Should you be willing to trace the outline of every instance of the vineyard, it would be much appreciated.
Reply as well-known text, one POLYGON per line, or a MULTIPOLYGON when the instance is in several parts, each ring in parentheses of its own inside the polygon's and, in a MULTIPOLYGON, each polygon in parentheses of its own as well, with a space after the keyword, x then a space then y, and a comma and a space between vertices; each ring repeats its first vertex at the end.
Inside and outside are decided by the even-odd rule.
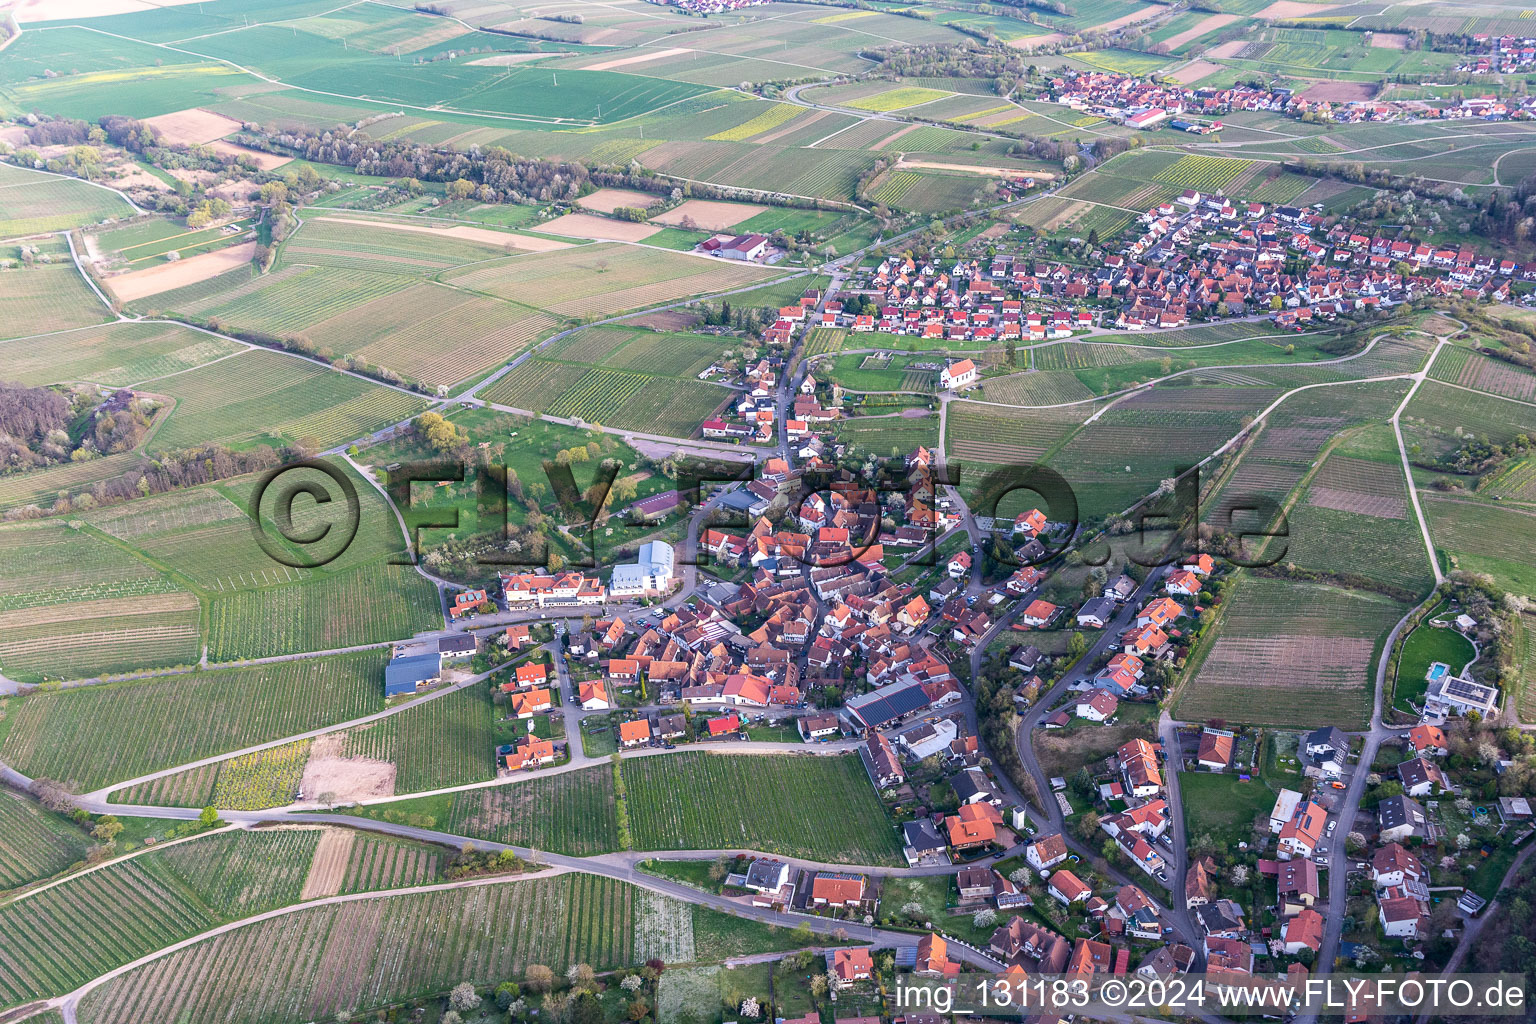
POLYGON ((1183 186, 1206 192, 1220 192, 1253 166, 1249 161, 1209 156, 1191 155, 1181 157, 1170 166, 1155 174, 1155 180, 1177 186, 1183 186))
POLYGON ((686 751, 667 758, 631 759, 623 764, 627 803, 637 849, 709 849, 742 847, 806 859, 874 865, 899 863, 900 842, 857 757, 741 757, 686 751))
POLYGON ((580 364, 555 363, 539 359, 529 359, 501 378, 484 393, 485 400, 493 404, 540 413, 545 412, 552 401, 579 381, 588 369, 580 364))
POLYGON ((626 404, 627 399, 647 383, 648 378, 643 374, 623 373, 595 368, 588 371, 570 388, 559 396, 548 408, 549 414, 560 417, 574 417, 590 422, 609 422, 614 414, 626 404))
POLYGON ((1511 507, 1505 508, 1489 503, 1421 492, 1421 501, 1436 547, 1447 554, 1454 568, 1491 575, 1499 587, 1516 594, 1536 594, 1536 560, 1529 542, 1532 525, 1536 520, 1530 512, 1511 507))
POLYGON ((1321 585, 1250 576, 1242 580, 1227 603, 1216 640, 1178 700, 1177 716, 1197 721, 1217 717, 1233 721, 1304 727, 1334 724, 1347 729, 1364 727, 1372 707, 1372 670, 1381 640, 1403 612, 1402 605, 1379 595, 1321 585))
POLYGON ((455 793, 450 814, 443 828, 452 833, 506 844, 537 848, 577 856, 589 856, 619 849, 616 812, 611 769, 606 766, 548 776, 533 775, 510 785, 455 793))
MULTIPOLYGON (((132 216, 132 210, 123 198, 110 190, 75 179, 41 174, 8 164, 0 174, 0 238, 13 238, 26 235, 57 231, 99 222, 108 218, 132 216)), ((1 317, 0 322, 10 322, 1 317)))
POLYGON ((20 678, 68 678, 161 665, 186 664, 197 660, 198 612, 195 599, 164 574, 97 537, 59 522, 11 526, 0 530, 0 612, 0 668, 20 678), (46 564, 48 573, 36 571, 46 564))
POLYGON ((8 793, 0 793, 0 892, 54 875, 81 859, 89 845, 84 834, 65 824, 22 797, 8 793))
POLYGON ((550 878, 498 881, 485 885, 304 909, 202 942, 124 975, 91 994, 82 1005, 81 1019, 89 1024, 188 1019, 257 1024, 319 1020, 448 989, 466 979, 481 987, 520 976, 530 964, 545 964, 560 974, 571 964, 587 963, 601 971, 634 963, 636 950, 653 948, 659 939, 650 932, 659 926, 693 929, 688 915, 639 915, 639 890, 620 882, 576 872, 550 878))
POLYGON ((373 274, 423 275, 503 255, 515 247, 517 236, 508 234, 504 245, 491 245, 456 237, 446 231, 436 231, 390 222, 377 224, 320 216, 305 220, 301 229, 286 241, 281 251, 281 265, 327 266, 373 274))
POLYGON ((326 339, 336 350, 433 387, 450 386, 519 354, 529 343, 555 330, 559 323, 549 315, 521 305, 450 289, 431 282, 412 285, 397 293, 373 301, 315 325, 315 334, 326 339))
POLYGON ((804 358, 824 354, 831 354, 839 352, 845 344, 848 332, 844 329, 836 328, 816 328, 809 331, 803 343, 802 352, 804 358))
POLYGON ((873 197, 876 201, 889 205, 899 205, 901 200, 909 190, 923 180, 923 175, 907 171, 893 171, 888 173, 885 179, 874 193, 873 197))
POLYGON ((172 870, 218 918, 231 920, 297 902, 322 832, 318 829, 280 828, 257 828, 216 833, 172 846, 145 857, 152 863, 172 870))
POLYGON ((1490 358, 1466 349, 1450 348, 1443 350, 1431 371, 1431 376, 1436 379, 1523 402, 1536 402, 1536 374, 1510 363, 1490 358))
MULTIPOLYGON (((949 404, 946 436, 949 456, 958 459, 1001 465, 1028 465, 1037 461, 1069 435, 1089 413, 1087 407, 1063 410, 1056 414, 1033 411, 1011 411, 1004 408, 978 405, 961 401, 949 404)), ((973 473, 969 482, 974 483, 977 475, 973 473)))
POLYGON ((838 440, 852 446, 857 453, 868 453, 882 457, 891 455, 893 448, 903 454, 912 452, 918 447, 934 447, 938 439, 938 417, 932 415, 921 417, 856 417, 837 421, 832 430, 838 440))
POLYGON ((608 243, 495 261, 445 274, 446 282, 572 318, 600 314, 604 316, 698 294, 725 290, 772 278, 777 275, 762 268, 727 261, 705 260, 693 255, 627 245, 608 243))
POLYGON ((238 344, 175 325, 128 323, 9 344, 7 377, 31 386, 70 381, 88 381, 114 387, 132 385, 186 370, 242 350, 238 344))
POLYGON ((109 319, 108 310, 90 290, 73 267, 65 265, 43 265, 20 270, 0 271, 0 332, 0 337, 20 337, 100 324, 109 319))
POLYGON ((347 731, 343 757, 363 757, 396 764, 396 792, 409 793, 488 780, 495 776, 492 710, 487 687, 477 685, 407 707, 396 714, 347 731))
POLYGON ((182 884, 149 855, 69 879, 34 896, 0 907, 0 946, 8 954, 0 960, 0 1004, 12 1005, 36 998, 63 994, 119 965, 196 934, 216 924, 216 917, 182 884))
POLYGON ((57 779, 81 792, 257 743, 270 741, 380 710, 383 653, 367 652, 239 669, 190 673, 137 682, 94 686, 53 693, 35 693, 11 705, 12 725, 0 747, 0 760, 31 776, 57 779))
POLYGON ((323 448, 366 435, 380 427, 409 417, 424 404, 420 397, 343 375, 302 359, 266 351, 252 351, 157 382, 154 389, 175 398, 177 405, 170 419, 154 438, 156 449, 171 450, 216 443, 235 446, 302 440, 310 447, 323 448))
POLYGON ((431 884, 439 880, 445 853, 441 848, 358 831, 346 830, 340 834, 354 836, 339 888, 340 893, 353 893, 410 886, 431 884))
POLYGON ((979 397, 989 401, 1021 406, 1044 406, 1065 404, 1094 398, 1094 394, 1072 374, 1057 371, 1016 374, 985 381, 979 397))
POLYGON ((733 127, 708 136, 708 140, 734 142, 745 141, 755 136, 772 130, 790 121, 803 112, 805 108, 789 103, 775 103, 754 117, 733 127))
POLYGON ((296 585, 242 590, 209 600, 209 656, 215 660, 232 660, 338 648, 394 640, 441 624, 434 586, 410 568, 396 565, 374 565, 323 576, 296 585))

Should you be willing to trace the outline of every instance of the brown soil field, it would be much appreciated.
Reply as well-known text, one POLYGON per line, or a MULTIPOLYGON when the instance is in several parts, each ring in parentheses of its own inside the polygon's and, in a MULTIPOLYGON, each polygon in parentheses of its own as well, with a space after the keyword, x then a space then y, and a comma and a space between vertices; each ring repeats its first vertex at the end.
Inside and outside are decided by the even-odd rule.
POLYGON ((655 312, 641 314, 622 321, 627 325, 652 328, 665 331, 684 331, 694 326, 701 318, 698 313, 684 310, 664 310, 655 312))
POLYGON ((1222 59, 1235 57, 1239 53, 1248 45, 1248 41, 1239 39, 1222 43, 1206 52, 1205 56, 1217 59, 1222 59))
POLYGON ((491 229, 460 225, 446 228, 346 217, 323 217, 322 219, 343 223, 358 224, 394 230, 429 234, 478 242, 491 245, 508 246, 519 250, 535 252, 551 251, 571 247, 567 243, 520 234, 516 235, 491 229))
POLYGON ((1009 45, 1014 48, 1028 50, 1057 44, 1066 40, 1067 36, 1061 33, 1052 33, 1009 41, 1009 45))
POLYGON ((658 232, 660 228, 652 224, 621 221, 588 214, 566 214, 530 229, 537 231, 577 238, 638 242, 658 232))
POLYGON ((671 210, 652 218, 652 222, 677 227, 685 217, 690 218, 700 229, 723 231, 764 211, 766 207, 757 205, 699 200, 688 200, 671 210))
POLYGON ((1197 60, 1174 72, 1170 76, 1175 82, 1186 85, 1191 84, 1221 69, 1221 65, 1205 60, 1197 60))
POLYGON ((896 165, 897 169, 908 168, 923 168, 939 170, 951 170, 969 172, 984 175, 1050 181, 1055 179, 1056 175, 1048 172, 1032 171, 1005 167, 951 163, 923 160, 910 160, 903 158, 896 165))
POLYGON ((105 278, 106 286, 119 299, 126 302, 157 294, 209 279, 248 263, 255 257, 256 242, 246 242, 211 252, 141 270, 105 278))
POLYGON ((292 161, 292 157, 262 151, 222 141, 214 141, 208 145, 215 152, 224 156, 244 158, 261 170, 268 171, 278 168, 292 161))
POLYGON ((1376 83, 1362 82, 1325 81, 1312 84, 1299 94, 1305 99, 1317 99, 1348 102, 1369 100, 1374 96, 1377 88, 1376 83))
POLYGON ((224 137, 240 129, 241 123, 225 116, 197 108, 184 110, 145 119, 145 123, 159 130, 164 140, 172 144, 189 145, 207 144, 224 137))
POLYGON ((1401 50, 1406 49, 1410 39, 1408 35, 1400 33, 1377 32, 1373 34, 1370 45, 1374 48, 1401 50))
POLYGON ((552 52, 530 52, 526 53, 501 54, 477 59, 469 62, 473 65, 488 66, 507 66, 555 57, 560 55, 552 52))
POLYGON ((302 889, 300 900, 337 895, 344 879, 356 833, 353 829, 325 829, 322 834, 314 853, 310 868, 302 889))
POLYGON ((668 48, 659 50, 606 61, 595 64, 589 65, 582 70, 593 70, 591 71, 608 70, 672 57, 692 51, 688 48, 668 48))
POLYGON ((622 207, 648 208, 660 201, 658 196, 642 192, 615 188, 603 188, 577 200, 577 205, 599 213, 610 214, 622 207))
POLYGON ((1184 44, 1215 30, 1239 20, 1239 15, 1233 14, 1214 14, 1207 17, 1193 27, 1164 40, 1165 45, 1171 50, 1176 50, 1184 44))
POLYGON ((300 787, 307 799, 315 799, 322 793, 333 793, 337 802, 348 802, 394 795, 396 772, 395 764, 362 757, 342 757, 338 755, 345 741, 341 734, 328 734, 318 738, 312 743, 310 756, 303 774, 300 787))

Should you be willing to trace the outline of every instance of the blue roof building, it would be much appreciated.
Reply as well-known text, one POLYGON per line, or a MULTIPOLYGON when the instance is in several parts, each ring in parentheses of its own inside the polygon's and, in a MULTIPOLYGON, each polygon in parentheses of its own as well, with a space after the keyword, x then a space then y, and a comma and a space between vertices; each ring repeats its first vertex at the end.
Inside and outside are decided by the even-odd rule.
POLYGON ((415 693, 422 686, 438 682, 441 678, 441 655, 436 652, 394 658, 385 667, 385 697, 415 693))

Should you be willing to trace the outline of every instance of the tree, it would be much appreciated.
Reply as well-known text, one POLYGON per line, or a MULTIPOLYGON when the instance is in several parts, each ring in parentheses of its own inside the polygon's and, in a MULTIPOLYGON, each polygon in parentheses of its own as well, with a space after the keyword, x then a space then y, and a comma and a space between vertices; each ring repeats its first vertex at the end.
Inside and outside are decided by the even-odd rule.
POLYGON ((92 837, 103 843, 112 843, 125 827, 115 816, 108 814, 101 817, 91 832, 92 837))
POLYGON ((462 1024, 462 1017, 460 1013, 454 1010, 450 1009, 443 1014, 439 1019, 439 1024, 462 1024))
POLYGON ((827 984, 825 975, 818 973, 811 977, 809 983, 811 992, 814 998, 819 999, 824 996, 827 990, 827 984))
POLYGON ((973 926, 979 929, 992 927, 996 924, 997 916, 996 911, 990 908, 984 908, 973 915, 973 926))
POLYGON ((504 981, 495 989, 495 1000, 499 1008, 505 1011, 520 998, 520 990, 518 985, 511 981, 504 981))
POLYGON ((546 993, 550 991, 553 985, 554 977, 553 971, 547 966, 540 964, 532 964, 526 970, 524 976, 524 984, 529 990, 539 993, 546 993))
POLYGON ((739 1012, 741 1016, 750 1019, 755 1019, 760 1016, 761 1012, 758 1001, 753 997, 749 996, 742 1000, 740 1005, 739 1012))
POLYGON ((630 974, 623 978, 620 984, 621 989, 630 993, 634 993, 643 986, 644 981, 638 974, 630 974))
POLYGON ((468 1012, 477 1009, 481 1004, 482 1000, 471 982, 466 981, 460 983, 453 988, 449 996, 449 1004, 451 1009, 462 1012, 468 1012))
POLYGON ((592 989, 595 985, 596 974, 594 970, 589 964, 580 963, 571 965, 567 972, 567 979, 575 989, 592 989))
POLYGON ((219 823, 219 819, 217 809, 212 806, 206 806, 201 812, 198 819, 200 825, 204 828, 211 828, 219 823))

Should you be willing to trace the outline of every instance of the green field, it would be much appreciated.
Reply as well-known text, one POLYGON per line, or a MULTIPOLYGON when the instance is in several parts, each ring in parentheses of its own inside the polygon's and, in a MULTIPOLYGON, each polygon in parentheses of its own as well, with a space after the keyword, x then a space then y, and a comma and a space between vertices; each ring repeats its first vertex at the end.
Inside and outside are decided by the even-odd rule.
MULTIPOLYGON (((1255 820, 1268 815, 1274 805, 1277 792, 1258 776, 1245 781, 1232 774, 1198 772, 1180 774, 1179 785, 1185 813, 1187 835, 1193 845, 1202 836, 1209 836, 1216 848, 1236 849, 1238 842, 1252 842, 1255 820)), ((1267 830, 1267 819, 1257 831, 1267 830)))
POLYGON ((899 864, 900 842, 857 757, 748 757, 686 752, 666 757, 632 759, 623 763, 628 806, 637 849, 683 849, 748 848, 788 856, 866 864, 899 864))
POLYGON ((14 719, 0 748, 0 759, 32 777, 55 778, 79 792, 367 714, 382 708, 382 654, 368 652, 248 668, 186 674, 144 681, 94 686, 53 693, 37 693, 13 704, 8 714, 14 719))
POLYGON ((1430 494, 1420 497, 1436 547, 1447 554, 1453 567, 1491 575, 1498 586, 1514 594, 1536 595, 1536 558, 1528 541, 1536 519, 1532 513, 1512 507, 1503 508, 1484 502, 1430 494))

